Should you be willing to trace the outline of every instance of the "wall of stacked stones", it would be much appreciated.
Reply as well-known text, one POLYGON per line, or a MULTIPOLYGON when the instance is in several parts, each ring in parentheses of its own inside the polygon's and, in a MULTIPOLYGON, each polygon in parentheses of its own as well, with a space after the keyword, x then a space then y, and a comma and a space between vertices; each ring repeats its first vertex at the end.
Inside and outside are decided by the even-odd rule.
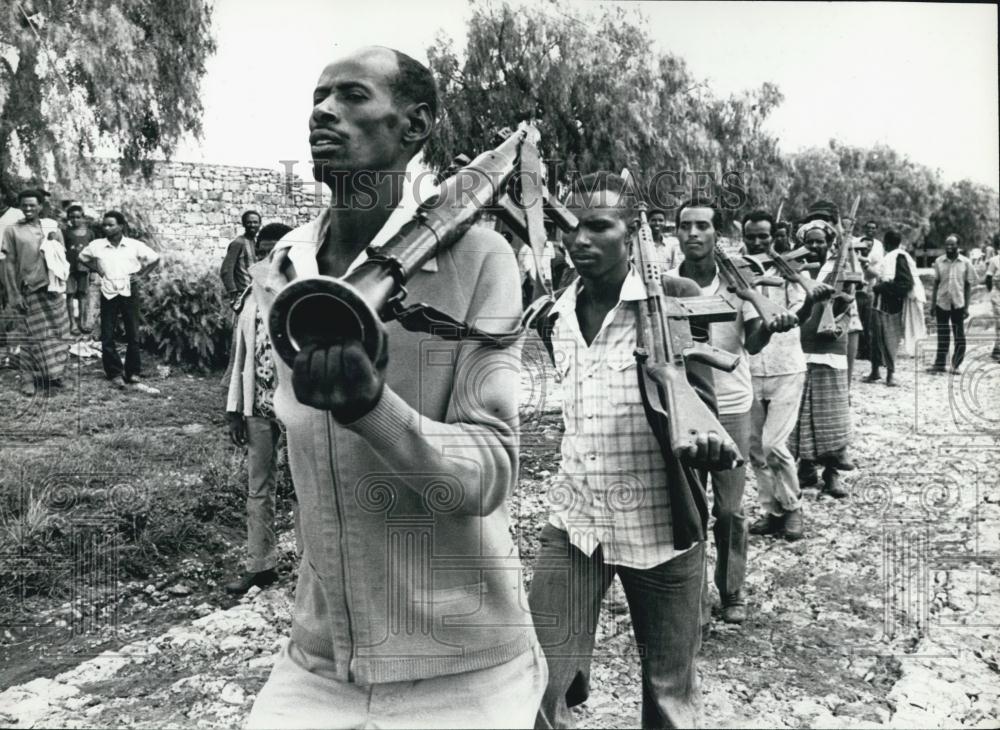
POLYGON ((227 243, 242 231, 240 216, 248 208, 261 212, 264 224, 281 221, 294 227, 310 220, 320 212, 322 199, 313 183, 303 183, 296 178, 287 186, 284 171, 259 168, 177 162, 155 162, 152 174, 148 178, 139 173, 123 178, 116 160, 96 160, 90 174, 84 174, 69 187, 51 186, 58 199, 81 202, 87 211, 98 216, 105 210, 121 209, 152 237, 160 249, 210 253, 214 256, 223 257, 227 243))

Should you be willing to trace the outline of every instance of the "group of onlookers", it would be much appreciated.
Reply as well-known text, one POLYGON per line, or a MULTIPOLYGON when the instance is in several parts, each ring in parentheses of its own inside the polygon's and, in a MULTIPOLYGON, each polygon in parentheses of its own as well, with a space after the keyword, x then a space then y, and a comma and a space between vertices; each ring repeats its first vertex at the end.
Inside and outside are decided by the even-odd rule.
POLYGON ((25 189, 17 195, 17 208, 6 206, 0 219, 3 225, 0 234, 0 303, 5 314, 1 335, 15 346, 8 349, 8 362, 15 355, 21 376, 20 392, 24 395, 49 394, 52 388, 62 387, 72 337, 89 333, 93 327, 93 308, 100 311, 101 356, 105 374, 112 386, 119 388, 141 384, 140 368, 138 296, 133 291, 134 284, 158 265, 160 256, 143 242, 125 235, 126 219, 122 213, 112 210, 103 214, 98 236, 85 221, 83 206, 73 203, 66 208, 66 223, 42 215, 47 193, 36 189, 25 189), (115 331, 120 319, 124 329, 127 352, 123 363, 115 344, 115 331))

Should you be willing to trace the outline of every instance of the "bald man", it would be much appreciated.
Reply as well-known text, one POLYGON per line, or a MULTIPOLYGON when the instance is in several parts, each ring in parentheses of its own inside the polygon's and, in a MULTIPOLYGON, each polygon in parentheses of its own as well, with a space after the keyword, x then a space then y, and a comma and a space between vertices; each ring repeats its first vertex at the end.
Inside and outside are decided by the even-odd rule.
MULTIPOLYGON (((524 598, 518 550, 512 540, 506 502, 517 477, 518 346, 502 350, 479 342, 447 341, 405 330, 395 322, 386 325, 386 357, 372 360, 360 342, 304 344, 291 367, 276 360, 274 410, 287 429, 290 466, 299 504, 304 549, 296 591, 291 634, 247 720, 250 727, 532 727, 546 685, 547 669, 524 598)), ((268 259, 251 267, 253 298, 262 311, 269 312, 276 293, 290 280, 318 275, 344 277, 413 216, 402 207, 413 193, 402 173, 430 136, 437 114, 437 95, 430 71, 408 56, 387 48, 366 48, 326 65, 314 87, 309 125, 314 177, 329 186, 332 205, 315 220, 286 234, 268 259)), ((513 330, 521 314, 517 263, 511 248, 497 232, 475 225, 452 247, 429 261, 406 282, 411 302, 425 302, 468 322, 486 321, 499 330, 513 330)))
POLYGON ((952 331, 955 342, 951 372, 958 373, 965 355, 966 343, 964 324, 967 317, 972 288, 978 281, 972 262, 960 252, 958 235, 947 236, 945 243, 945 253, 934 261, 934 285, 932 297, 932 308, 935 313, 937 337, 937 351, 934 365, 927 371, 931 373, 944 373, 952 331))

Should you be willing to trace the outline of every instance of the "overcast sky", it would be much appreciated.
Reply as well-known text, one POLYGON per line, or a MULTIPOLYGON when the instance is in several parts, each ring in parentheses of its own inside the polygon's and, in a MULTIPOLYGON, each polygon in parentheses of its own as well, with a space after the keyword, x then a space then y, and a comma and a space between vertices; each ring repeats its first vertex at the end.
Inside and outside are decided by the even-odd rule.
MULTIPOLYGON (((826 143, 831 137, 857 146, 884 142, 924 164, 940 169, 948 182, 967 177, 1000 188, 1000 126, 998 122, 997 6, 947 3, 638 2, 660 47, 684 58, 695 76, 706 79, 717 93, 737 92, 771 80, 780 87, 786 98, 768 123, 786 152, 826 143)), ((218 46, 203 84, 204 138, 184 145, 175 159, 280 168, 279 160, 308 160, 307 123, 313 86, 327 60, 365 43, 389 45, 426 62, 426 49, 441 30, 463 47, 470 9, 466 0, 425 0, 421 2, 317 0, 216 0, 214 22, 218 46)), ((295 172, 308 174, 301 162, 295 172)))

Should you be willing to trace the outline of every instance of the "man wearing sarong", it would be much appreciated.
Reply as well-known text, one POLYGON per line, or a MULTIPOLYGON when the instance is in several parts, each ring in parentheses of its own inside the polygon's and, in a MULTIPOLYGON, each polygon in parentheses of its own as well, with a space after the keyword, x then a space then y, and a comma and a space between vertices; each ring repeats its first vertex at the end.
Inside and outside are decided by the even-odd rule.
POLYGON ((871 338, 871 373, 865 378, 865 382, 875 382, 881 378, 879 370, 883 364, 886 369, 886 386, 896 386, 894 379, 896 353, 903 335, 903 310, 905 301, 914 286, 915 265, 906 252, 900 248, 901 236, 896 230, 888 229, 885 234, 884 243, 886 254, 881 264, 878 280, 873 287, 873 299, 870 326, 871 338))
MULTIPOLYGON (((840 337, 823 336, 818 331, 823 308, 820 303, 832 294, 832 289, 829 294, 806 302, 799 313, 801 342, 807 365, 807 375, 801 403, 798 423, 789 441, 792 451, 799 459, 799 478, 802 486, 817 484, 816 466, 823 465, 822 491, 836 498, 843 498, 849 495, 840 483, 839 472, 856 468, 848 459, 847 451, 851 440, 851 423, 848 398, 847 362, 848 344, 848 324, 853 296, 843 293, 834 294, 833 314, 840 323, 840 337)), ((838 230, 829 221, 816 219, 802 225, 796 235, 810 251, 810 261, 822 264, 816 278, 821 281, 833 270, 834 262, 827 260, 827 252, 838 237, 838 230)))
POLYGON ((22 351, 21 364, 22 376, 21 393, 30 397, 40 388, 46 393, 48 388, 61 386, 69 347, 69 321, 66 309, 64 292, 50 291, 50 274, 43 249, 45 240, 57 241, 64 246, 63 237, 55 220, 39 218, 44 194, 36 190, 25 190, 20 193, 18 199, 23 218, 5 229, 0 246, 9 309, 24 316, 25 328, 28 344, 22 351))

